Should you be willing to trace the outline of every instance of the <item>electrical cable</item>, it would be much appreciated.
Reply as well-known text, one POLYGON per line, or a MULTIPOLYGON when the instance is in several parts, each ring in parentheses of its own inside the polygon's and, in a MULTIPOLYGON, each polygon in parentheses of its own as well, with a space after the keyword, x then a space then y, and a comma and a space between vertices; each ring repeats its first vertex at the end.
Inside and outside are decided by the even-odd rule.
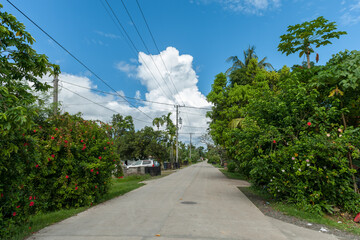
MULTIPOLYGON (((91 102, 94 104, 95 104, 108 110, 116 113, 121 114, 121 113, 107 107, 93 101, 88 98, 81 95, 63 86, 62 88, 68 91, 73 93, 74 94, 91 102)), ((152 125, 152 122, 148 122, 140 119, 134 118, 132 116, 132 119, 146 123, 151 123, 152 125)))
POLYGON ((153 57, 150 53, 150 51, 144 40, 139 31, 132 17, 125 4, 123 0, 121 0, 122 4, 136 31, 147 52, 155 66, 158 72, 162 79, 165 83, 171 94, 174 95, 174 94, 168 85, 167 81, 165 80, 158 67, 153 57))
MULTIPOLYGON (((59 79, 59 81, 75 86, 86 89, 93 91, 94 91, 110 95, 117 96, 119 95, 117 94, 116 94, 100 90, 88 87, 87 87, 72 83, 59 79)), ((174 106, 174 104, 164 103, 154 101, 146 100, 139 98, 130 97, 126 96, 122 96, 125 98, 140 101, 152 103, 157 104, 170 106, 174 106)), ((184 106, 179 106, 185 108, 190 108, 204 110, 211 110, 213 109, 203 108, 194 107, 184 106)))
MULTIPOLYGON (((170 79, 170 81, 178 94, 183 105, 185 105, 185 104, 182 98, 180 93, 176 87, 176 86, 174 83, 174 81, 171 75, 171 73, 168 69, 162 56, 154 37, 147 21, 144 13, 138 1, 139 0, 136 0, 137 5, 140 11, 147 28, 149 32, 153 42, 156 48, 164 66, 169 75, 170 79)), ((187 119, 189 122, 190 123, 188 116, 187 115, 187 119)))
MULTIPOLYGON (((112 90, 117 93, 118 92, 114 89, 99 76, 86 65, 76 57, 68 50, 57 41, 49 34, 37 24, 29 17, 12 3, 10 0, 7 0, 7 2, 11 5, 18 11, 26 18, 32 23, 40 30, 52 40, 60 47, 65 51, 80 64, 96 77, 98 79, 101 81, 112 90)), ((119 94, 117 95, 119 96, 129 103, 129 104, 137 110, 139 111, 152 120, 153 120, 149 115, 145 113, 128 101, 123 97, 119 94)))
MULTIPOLYGON (((137 53, 141 53, 140 52, 137 48, 127 32, 121 23, 121 22, 117 16, 113 9, 107 0, 104 0, 108 6, 112 13, 115 18, 123 31, 131 43, 136 52, 137 53)), ((154 80, 155 80, 158 85, 158 86, 164 94, 164 95, 170 99, 171 99, 171 96, 167 95, 163 89, 160 84, 155 77, 153 73, 148 66, 146 62, 142 57, 141 54, 138 55, 149 72, 154 80)))

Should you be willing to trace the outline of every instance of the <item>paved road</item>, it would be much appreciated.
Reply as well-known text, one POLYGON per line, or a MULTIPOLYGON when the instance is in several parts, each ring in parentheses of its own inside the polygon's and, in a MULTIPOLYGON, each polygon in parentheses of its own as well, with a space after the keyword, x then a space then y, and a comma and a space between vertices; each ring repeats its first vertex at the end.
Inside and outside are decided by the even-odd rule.
POLYGON ((46 228, 34 235, 29 239, 48 240, 134 240, 157 239, 161 240, 170 239, 178 240, 185 239, 211 240, 216 239, 261 240, 280 240, 291 239, 295 240, 306 239, 326 240, 337 239, 333 236, 302 228, 266 217, 238 190, 236 186, 248 184, 241 181, 228 179, 217 169, 208 164, 203 162, 178 171, 166 177, 151 181, 144 186, 125 195, 94 207, 78 215, 46 228))

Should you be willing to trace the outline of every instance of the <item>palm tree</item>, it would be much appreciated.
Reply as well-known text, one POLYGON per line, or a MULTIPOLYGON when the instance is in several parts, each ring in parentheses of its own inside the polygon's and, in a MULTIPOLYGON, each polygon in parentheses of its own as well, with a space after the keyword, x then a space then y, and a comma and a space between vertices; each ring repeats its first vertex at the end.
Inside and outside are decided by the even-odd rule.
MULTIPOLYGON (((237 56, 233 56, 229 57, 226 61, 228 62, 232 62, 233 64, 226 72, 227 75, 233 71, 237 69, 247 68, 251 59, 258 59, 258 57, 255 52, 255 46, 249 46, 248 49, 243 51, 244 58, 244 62, 241 61, 237 56)), ((269 63, 265 62, 267 58, 268 57, 265 57, 260 61, 258 63, 259 68, 263 69, 268 68, 266 69, 272 70, 274 69, 272 65, 269 63)))
POLYGON ((154 118, 152 124, 154 125, 152 126, 157 126, 157 127, 159 131, 159 127, 164 125, 165 122, 163 118, 161 117, 156 117, 158 118, 154 118))

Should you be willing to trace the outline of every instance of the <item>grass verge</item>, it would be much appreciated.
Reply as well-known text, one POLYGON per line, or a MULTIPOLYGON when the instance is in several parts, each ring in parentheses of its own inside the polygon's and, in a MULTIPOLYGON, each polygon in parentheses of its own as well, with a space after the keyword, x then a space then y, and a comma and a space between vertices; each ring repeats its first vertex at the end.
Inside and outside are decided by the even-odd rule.
MULTIPOLYGON (((310 223, 323 225, 329 228, 348 232, 356 235, 360 235, 360 229, 359 224, 353 222, 352 218, 347 214, 328 215, 326 214, 316 214, 309 212, 305 211, 297 206, 293 204, 288 203, 274 200, 270 194, 262 189, 252 186, 250 187, 240 187, 239 189, 256 205, 260 204, 264 206, 264 203, 268 202, 273 210, 281 213, 287 216, 291 216, 296 218, 310 223)), ((233 179, 247 180, 246 177, 239 173, 232 173, 227 171, 223 169, 218 169, 227 177, 233 179)), ((270 209, 266 209, 267 212, 270 209)), ((265 211, 264 214, 269 215, 265 213, 265 211)), ((258 206, 261 211, 260 207, 258 206)))
MULTIPOLYGON (((75 215, 86 210, 91 207, 87 206, 85 207, 75 208, 56 211, 55 212, 41 213, 30 217, 29 225, 28 223, 18 227, 16 231, 16 235, 11 239, 16 240, 21 240, 40 230, 45 227, 61 221, 65 219, 75 215)), ((152 178, 148 175, 140 176, 135 175, 133 176, 129 176, 125 178, 121 179, 112 178, 112 183, 110 188, 107 194, 106 194, 100 199, 99 203, 101 203, 124 194, 131 191, 144 185, 144 184, 139 182, 152 178)))
POLYGON ((218 169, 227 177, 231 179, 245 180, 246 181, 249 179, 244 175, 240 173, 236 172, 229 172, 226 170, 222 168, 218 169))

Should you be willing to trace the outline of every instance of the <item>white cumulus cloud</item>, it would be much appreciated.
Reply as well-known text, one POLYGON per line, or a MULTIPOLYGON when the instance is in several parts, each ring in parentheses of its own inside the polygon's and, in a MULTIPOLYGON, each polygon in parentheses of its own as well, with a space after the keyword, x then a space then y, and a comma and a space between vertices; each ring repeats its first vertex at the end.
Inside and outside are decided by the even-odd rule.
MULTIPOLYGON (((119 62, 116 66, 116 68, 127 73, 140 80, 147 90, 144 94, 138 90, 135 94, 135 99, 145 95, 145 101, 130 99, 126 101, 120 96, 126 96, 121 90, 117 90, 117 93, 107 94, 95 91, 100 88, 91 81, 91 76, 79 76, 63 73, 59 75, 59 100, 61 104, 62 111, 73 114, 81 112, 84 118, 109 122, 113 114, 119 113, 125 116, 130 115, 133 117, 136 129, 141 129, 146 125, 151 126, 153 118, 165 115, 169 112, 172 112, 172 119, 175 124, 175 110, 174 105, 182 105, 179 108, 179 115, 182 119, 182 124, 179 133, 205 133, 208 126, 207 121, 210 120, 205 117, 207 110, 198 108, 209 108, 212 106, 206 101, 206 97, 197 88, 198 78, 192 66, 193 56, 185 54, 181 55, 175 47, 169 47, 158 55, 148 55, 143 53, 139 53, 138 65, 129 64, 125 62, 119 62)), ((179 139, 188 142, 189 136, 182 134, 179 139)), ((45 77, 41 80, 51 83, 53 77, 45 77)), ((101 91, 112 92, 104 87, 102 86, 101 91)))

